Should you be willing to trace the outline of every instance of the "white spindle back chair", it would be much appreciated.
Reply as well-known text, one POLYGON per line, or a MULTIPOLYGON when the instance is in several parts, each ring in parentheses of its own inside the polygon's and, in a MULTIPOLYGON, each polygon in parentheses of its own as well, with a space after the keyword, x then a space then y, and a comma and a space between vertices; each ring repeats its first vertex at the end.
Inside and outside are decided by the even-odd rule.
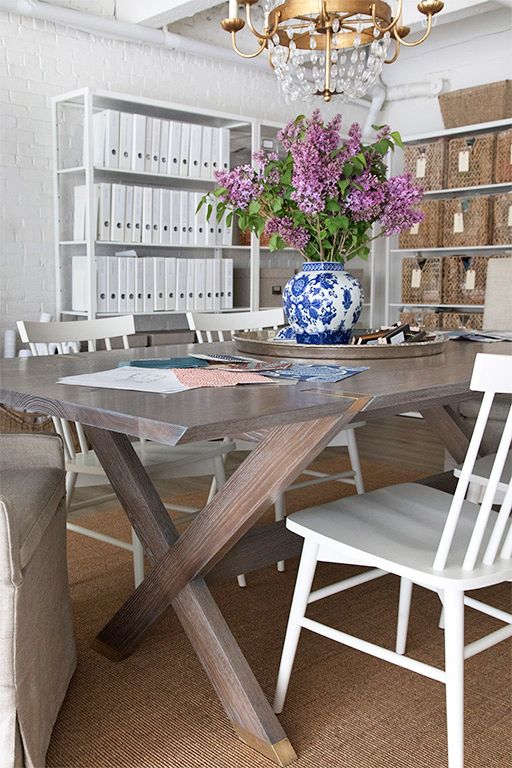
POLYGON ((512 401, 482 501, 479 505, 465 499, 493 401, 497 393, 512 395, 512 356, 477 354, 471 384, 471 390, 485 393, 454 496, 426 486, 409 483, 387 488, 296 513, 287 517, 287 527, 305 539, 283 650, 274 703, 275 712, 282 712, 301 629, 304 628, 444 683, 446 692, 449 768, 463 768, 464 660, 512 636, 512 614, 465 595, 466 591, 487 587, 512 580, 512 482, 510 478, 498 512, 493 508, 512 438, 512 401), (308 603, 381 575, 389 571, 401 577, 399 614, 395 652, 305 617, 308 603), (404 655, 413 582, 438 593, 444 607, 445 668, 441 669, 404 655), (374 568, 349 584, 348 580, 311 592, 317 561, 357 564, 374 568), (464 645, 464 604, 500 620, 506 624, 482 638, 464 645))
MULTIPOLYGON (((121 338, 123 349, 129 349, 129 336, 135 333, 134 316, 120 316, 95 320, 45 323, 18 321, 18 328, 22 342, 27 343, 35 356, 51 354, 55 350, 60 354, 79 354, 82 344, 94 345, 102 340, 107 351, 112 351, 112 343, 115 338, 121 338)), ((186 446, 175 446, 159 445, 149 441, 134 441, 134 447, 148 474, 167 478, 212 475, 219 487, 225 480, 223 456, 235 446, 227 440, 223 443, 206 441, 186 446)), ((106 476, 94 452, 89 447, 82 425, 76 422, 70 423, 67 419, 53 417, 55 429, 63 441, 66 460, 66 483, 68 512, 75 512, 82 508, 103 503, 114 498, 113 492, 72 504, 73 495, 78 476, 82 485, 94 485, 104 483, 106 476), (76 446, 73 433, 75 429, 78 442, 76 446)), ((67 521, 67 528, 72 531, 133 552, 135 583, 139 584, 144 578, 144 558, 141 544, 132 529, 132 543, 127 542, 67 521)), ((189 514, 199 511, 194 508, 171 504, 164 504, 168 508, 189 514)))

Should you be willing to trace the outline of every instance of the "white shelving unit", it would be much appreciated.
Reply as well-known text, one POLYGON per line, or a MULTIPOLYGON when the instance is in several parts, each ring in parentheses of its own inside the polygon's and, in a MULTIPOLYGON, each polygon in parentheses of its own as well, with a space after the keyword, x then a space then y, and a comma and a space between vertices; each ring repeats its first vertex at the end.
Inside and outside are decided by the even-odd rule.
MULTIPOLYGON (((474 311, 483 311, 483 305, 422 304, 407 303, 398 300, 401 287, 401 256, 413 254, 433 254, 444 255, 465 253, 470 254, 486 254, 490 256, 494 253, 512 252, 512 245, 490 245, 450 248, 445 247, 413 249, 402 249, 397 247, 397 238, 386 239, 386 279, 385 283, 386 323, 396 321, 400 309, 415 308, 448 309, 474 311)), ((471 125, 414 135, 404 138, 404 144, 408 145, 436 139, 499 131, 512 127, 512 118, 491 122, 471 125)), ((494 184, 434 190, 424 192, 424 198, 451 198, 461 196, 475 196, 481 194, 496 194, 512 190, 512 183, 494 184)), ((401 169, 396 167, 402 161, 399 152, 391 162, 391 173, 398 173, 401 169)))
MULTIPOLYGON (((235 268, 247 268, 249 284, 248 290, 243 293, 251 298, 247 306, 241 306, 235 293, 233 310, 256 310, 260 308, 260 269, 267 267, 289 269, 290 275, 303 264, 300 253, 290 248, 275 254, 260 244, 258 238, 251 236, 251 245, 209 246, 187 245, 137 244, 98 240, 93 213, 95 204, 95 184, 101 182, 122 182, 194 191, 206 191, 216 184, 212 180, 125 169, 100 168, 94 165, 93 114, 99 110, 109 109, 196 124, 227 128, 230 132, 230 166, 251 161, 252 153, 276 138, 281 124, 222 112, 202 109, 151 99, 83 88, 52 98, 54 217, 55 260, 57 295, 56 317, 86 317, 90 319, 106 314, 98 312, 96 290, 96 255, 114 256, 115 252, 128 248, 136 250, 138 255, 150 255, 154 251, 160 256, 177 256, 223 258, 227 254, 233 259, 235 268), (89 291, 86 311, 73 311, 71 303, 71 258, 78 255, 87 255, 89 291), (86 239, 76 241, 72 239, 73 189, 77 184, 86 186, 86 239)), ((364 325, 372 325, 373 285, 373 259, 369 265, 354 259, 347 268, 365 269, 370 290, 365 303, 364 325)), ((156 328, 186 328, 184 312, 159 312, 134 314, 159 318, 156 328), (167 316, 167 323, 161 322, 163 316, 167 316)))

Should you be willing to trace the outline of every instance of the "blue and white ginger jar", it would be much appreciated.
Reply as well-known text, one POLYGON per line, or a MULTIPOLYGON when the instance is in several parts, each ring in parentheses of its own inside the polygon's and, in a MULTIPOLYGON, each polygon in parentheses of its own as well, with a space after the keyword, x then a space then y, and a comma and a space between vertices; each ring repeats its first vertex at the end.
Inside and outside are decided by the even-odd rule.
POLYGON ((344 270, 344 266, 337 262, 305 262, 301 272, 294 275, 286 285, 283 294, 284 310, 295 333, 297 343, 308 344, 344 344, 349 343, 353 328, 360 316, 364 298, 362 289, 358 280, 344 270))

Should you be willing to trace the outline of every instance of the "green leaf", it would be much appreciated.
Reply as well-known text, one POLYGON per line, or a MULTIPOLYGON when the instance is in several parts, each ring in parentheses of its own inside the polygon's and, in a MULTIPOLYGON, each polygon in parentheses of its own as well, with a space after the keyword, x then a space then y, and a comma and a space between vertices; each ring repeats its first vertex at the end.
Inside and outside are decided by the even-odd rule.
POLYGON ((260 209, 260 205, 259 201, 255 200, 252 200, 249 205, 248 210, 249 214, 255 214, 259 213, 260 209))
POLYGON ((283 206, 283 201, 282 197, 277 197, 273 203, 272 206, 272 212, 277 213, 281 211, 283 206))
POLYGON ((207 218, 207 221, 209 221, 213 210, 213 205, 210 203, 208 203, 206 218, 207 218))
POLYGON ((233 213, 234 212, 230 211, 227 216, 226 219, 226 225, 228 228, 231 227, 233 218, 233 213))
POLYGON ((218 198, 219 197, 222 195, 224 195, 228 193, 227 189, 223 187, 220 187, 213 190, 213 192, 214 196, 218 198))
POLYGON ((206 202, 206 196, 203 196, 200 200, 196 208, 196 209, 195 213, 197 214, 206 202))
POLYGON ((363 152, 361 152, 356 155, 356 159, 361 163, 363 167, 366 167, 367 165, 366 158, 363 152))
POLYGON ((334 212, 338 212, 342 209, 340 205, 335 199, 331 198, 326 201, 325 209, 328 211, 334 212))
POLYGON ((383 156, 395 145, 387 139, 383 138, 375 144, 373 145, 376 152, 383 156))
POLYGON ((403 148, 404 144, 401 135, 398 131, 395 131, 391 132, 391 136, 395 142, 395 144, 401 148, 403 148))
POLYGON ((264 230, 265 226, 265 219, 262 218, 261 217, 256 225, 255 230, 258 237, 260 237, 264 230))
POLYGON ((344 195, 350 183, 349 179, 345 179, 338 182, 338 187, 343 195, 344 195))

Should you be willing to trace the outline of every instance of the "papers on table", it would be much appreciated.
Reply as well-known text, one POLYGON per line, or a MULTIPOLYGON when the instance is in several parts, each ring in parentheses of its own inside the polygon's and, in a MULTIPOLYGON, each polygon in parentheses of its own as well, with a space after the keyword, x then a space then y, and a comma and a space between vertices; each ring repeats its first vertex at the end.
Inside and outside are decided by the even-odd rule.
POLYGON ((455 330, 442 334, 452 340, 460 340, 477 342, 482 343, 494 343, 502 341, 512 341, 512 331, 497 332, 491 331, 487 332, 459 330, 455 330))
POLYGON ((368 370, 368 367, 348 367, 333 365, 310 365, 294 364, 284 370, 274 371, 270 371, 261 374, 270 378, 285 379, 296 379, 301 381, 322 382, 326 382, 335 383, 364 371, 368 370))

